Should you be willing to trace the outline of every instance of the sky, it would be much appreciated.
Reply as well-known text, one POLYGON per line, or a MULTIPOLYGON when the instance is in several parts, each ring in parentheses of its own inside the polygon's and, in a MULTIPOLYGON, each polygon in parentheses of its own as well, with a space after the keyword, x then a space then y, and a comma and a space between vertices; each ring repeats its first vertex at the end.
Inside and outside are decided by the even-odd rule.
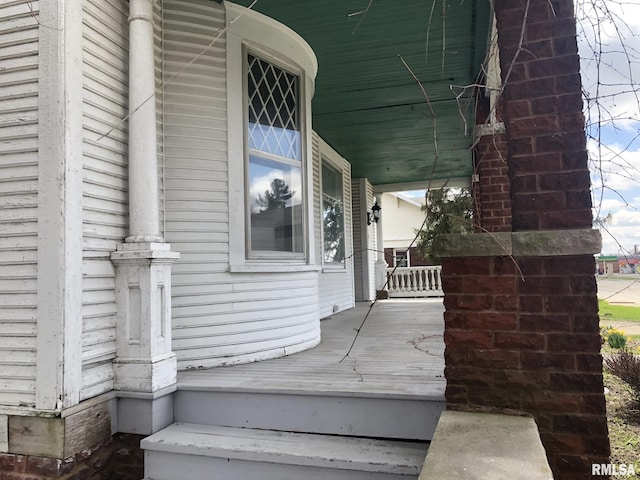
MULTIPOLYGON (((578 42, 581 60, 581 72, 586 101, 585 110, 588 126, 588 145, 592 183, 594 218, 606 219, 601 228, 603 243, 602 254, 623 255, 633 253, 635 244, 640 251, 640 0, 577 0, 578 42)), ((424 198, 424 191, 404 192, 410 196, 424 198)))
POLYGON ((588 106, 585 110, 588 126, 590 163, 595 218, 607 219, 601 228, 603 241, 602 253, 622 255, 632 253, 635 245, 640 246, 640 2, 636 0, 579 0, 577 13, 578 25, 578 42, 581 59, 581 73, 588 106))

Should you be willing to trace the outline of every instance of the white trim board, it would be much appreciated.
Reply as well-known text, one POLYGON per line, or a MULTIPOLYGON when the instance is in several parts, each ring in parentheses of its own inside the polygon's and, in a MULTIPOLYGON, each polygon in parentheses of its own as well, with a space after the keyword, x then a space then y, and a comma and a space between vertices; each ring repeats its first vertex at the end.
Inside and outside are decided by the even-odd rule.
POLYGON ((82 90, 77 84, 82 75, 82 2, 78 0, 63 2, 55 0, 41 0, 39 18, 40 30, 39 56, 40 62, 39 81, 39 135, 38 266, 38 293, 36 389, 36 408, 51 410, 78 404, 81 385, 82 297, 82 90))

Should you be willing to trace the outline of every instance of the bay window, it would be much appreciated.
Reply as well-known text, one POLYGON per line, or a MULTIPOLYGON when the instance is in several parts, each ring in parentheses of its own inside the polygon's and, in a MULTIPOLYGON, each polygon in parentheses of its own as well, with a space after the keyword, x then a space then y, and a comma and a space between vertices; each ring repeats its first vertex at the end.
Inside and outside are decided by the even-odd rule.
POLYGON ((245 176, 247 188, 246 195, 247 241, 249 258, 303 258, 305 254, 305 218, 304 171, 303 153, 300 73, 291 68, 283 67, 247 51, 246 56, 246 165, 245 176))

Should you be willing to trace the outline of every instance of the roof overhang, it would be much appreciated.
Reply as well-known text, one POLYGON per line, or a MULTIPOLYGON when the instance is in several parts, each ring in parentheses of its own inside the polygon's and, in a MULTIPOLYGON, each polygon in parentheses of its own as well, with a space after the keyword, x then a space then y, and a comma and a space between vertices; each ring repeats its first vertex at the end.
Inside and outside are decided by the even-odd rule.
MULTIPOLYGON (((366 177, 381 190, 383 185, 393 185, 392 189, 399 190, 398 185, 426 188, 431 180, 442 186, 449 179, 469 179, 472 174, 472 153, 475 85, 478 81, 485 56, 490 19, 489 0, 405 0, 401 1, 367 0, 326 0, 322 2, 304 2, 297 0, 260 0, 252 8, 292 28, 311 45, 317 56, 319 68, 313 105, 313 127, 328 143, 351 163, 353 178, 366 177)), ((251 0, 237 0, 247 7, 251 0)))

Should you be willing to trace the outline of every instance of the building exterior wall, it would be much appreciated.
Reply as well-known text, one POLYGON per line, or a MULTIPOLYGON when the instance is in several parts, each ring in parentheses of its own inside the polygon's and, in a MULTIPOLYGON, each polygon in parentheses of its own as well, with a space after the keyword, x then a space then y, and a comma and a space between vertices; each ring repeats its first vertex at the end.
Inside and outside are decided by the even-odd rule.
POLYGON ((352 179, 352 217, 353 228, 355 297, 355 301, 367 301, 375 299, 375 274, 374 267, 376 256, 376 237, 375 224, 367 226, 367 212, 373 204, 373 188, 367 179, 352 179))
POLYGON ((382 211, 384 226, 384 248, 407 248, 416 235, 416 230, 420 228, 425 218, 425 214, 420 206, 404 199, 400 196, 390 193, 384 193, 382 196, 382 211))
MULTIPOLYGON (((230 229, 243 230, 243 220, 230 213, 230 200, 244 202, 230 171, 243 163, 243 158, 230 153, 227 71, 228 35, 221 35, 211 48, 206 47, 225 25, 225 5, 205 0, 189 1, 165 0, 163 12, 164 76, 168 79, 181 72, 178 78, 166 83, 164 90, 164 144, 165 238, 182 257, 172 268, 173 343, 180 369, 248 362, 289 354, 319 342, 319 291, 317 270, 249 269, 230 272, 230 229), (185 65, 206 48, 190 66, 185 65), (230 191, 229 183, 234 183, 234 192, 230 191)), ((235 240, 243 244, 244 234, 235 240)))
POLYGON ((351 179, 350 164, 321 139, 316 139, 317 135, 314 131, 314 152, 313 156, 314 170, 314 204, 317 217, 315 231, 317 236, 316 245, 316 258, 323 262, 322 201, 321 167, 322 161, 329 162, 342 172, 343 185, 345 252, 344 266, 324 265, 319 280, 320 308, 320 318, 324 318, 341 311, 354 307, 355 303, 354 290, 354 277, 352 202, 351 179))
POLYGON ((38 97, 39 61, 38 2, 33 2, 33 12, 19 2, 0 2, 0 74, 0 194, 0 352, 2 356, 0 360, 0 405, 35 404, 36 347, 38 223, 37 217, 38 199, 38 97))
POLYGON ((411 247, 410 249, 404 248, 385 248, 385 261, 389 267, 400 266, 399 263, 408 263, 410 267, 425 266, 433 265, 433 262, 420 256, 417 247, 411 247), (409 257, 407 262, 407 256, 409 257))
POLYGON ((127 178, 128 152, 128 137, 125 123, 121 121, 128 114, 128 4, 123 0, 89 0, 83 3, 83 75, 82 80, 83 104, 83 184, 82 201, 83 223, 83 303, 82 307, 83 325, 83 366, 81 398, 88 398, 113 389, 113 361, 116 353, 115 338, 115 272, 109 256, 128 233, 128 185, 127 178))

